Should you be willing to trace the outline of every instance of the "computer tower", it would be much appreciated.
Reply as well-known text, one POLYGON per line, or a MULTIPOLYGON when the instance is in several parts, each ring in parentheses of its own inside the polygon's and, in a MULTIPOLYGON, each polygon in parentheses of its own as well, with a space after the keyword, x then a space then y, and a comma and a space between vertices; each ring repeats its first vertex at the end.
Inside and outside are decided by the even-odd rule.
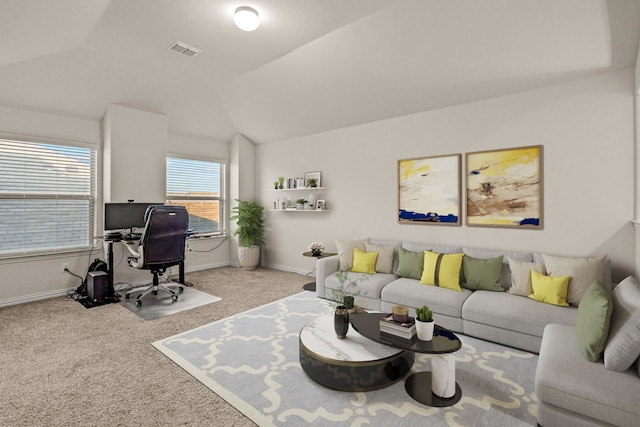
POLYGON ((106 300, 111 298, 108 282, 108 273, 101 271, 92 271, 87 273, 87 295, 91 302, 98 303, 104 303, 106 300))

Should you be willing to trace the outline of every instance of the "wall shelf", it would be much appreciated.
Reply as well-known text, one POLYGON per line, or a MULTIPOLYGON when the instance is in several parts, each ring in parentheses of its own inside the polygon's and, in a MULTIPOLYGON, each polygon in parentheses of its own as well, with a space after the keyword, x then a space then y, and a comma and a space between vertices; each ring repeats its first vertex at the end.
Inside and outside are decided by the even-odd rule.
POLYGON ((269 211, 276 212, 295 212, 312 213, 316 213, 329 212, 331 211, 327 209, 319 210, 310 210, 304 209, 288 208, 286 209, 269 209, 269 211))
POLYGON ((307 191, 322 190, 326 190, 329 188, 327 187, 305 187, 303 188, 283 189, 272 189, 271 191, 283 192, 292 191, 307 191))

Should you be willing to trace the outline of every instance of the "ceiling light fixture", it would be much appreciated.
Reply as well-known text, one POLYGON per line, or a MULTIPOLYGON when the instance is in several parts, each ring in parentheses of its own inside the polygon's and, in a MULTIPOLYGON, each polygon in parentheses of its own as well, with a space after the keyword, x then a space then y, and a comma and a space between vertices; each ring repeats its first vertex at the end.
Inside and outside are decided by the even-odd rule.
POLYGON ((253 31, 259 27, 260 23, 260 19, 257 11, 251 7, 245 6, 240 6, 235 11, 234 21, 237 27, 244 31, 253 31))

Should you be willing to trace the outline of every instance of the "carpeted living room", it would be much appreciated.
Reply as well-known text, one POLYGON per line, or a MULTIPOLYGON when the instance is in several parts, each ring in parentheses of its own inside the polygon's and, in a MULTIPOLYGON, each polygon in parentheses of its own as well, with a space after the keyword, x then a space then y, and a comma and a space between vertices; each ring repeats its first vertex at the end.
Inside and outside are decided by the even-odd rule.
POLYGON ((0 425, 182 425, 293 426, 384 425, 489 426, 640 425, 640 308, 640 198, 638 102, 640 98, 640 2, 633 0, 518 1, 328 0, 182 0, 33 0, 0 2, 3 37, 0 43, 0 312, 0 397, 0 425), (433 337, 420 339, 412 328, 406 343, 382 335, 382 314, 407 313, 406 328, 424 305, 432 315, 433 337), (256 240, 246 236, 246 214, 259 212, 261 230, 256 240), (340 305, 353 303, 348 320, 340 305))

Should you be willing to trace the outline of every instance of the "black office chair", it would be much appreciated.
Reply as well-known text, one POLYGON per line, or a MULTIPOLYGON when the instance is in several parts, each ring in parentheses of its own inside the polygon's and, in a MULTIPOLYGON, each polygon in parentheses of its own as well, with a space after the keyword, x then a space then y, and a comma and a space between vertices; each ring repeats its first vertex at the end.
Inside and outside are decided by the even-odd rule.
MULTIPOLYGON (((186 208, 182 206, 156 205, 148 208, 145 214, 145 227, 136 250, 128 245, 124 245, 130 253, 128 260, 129 265, 136 268, 150 270, 153 275, 152 284, 146 287, 132 289, 126 293, 125 298, 129 299, 132 292, 143 291, 136 299, 136 306, 141 306, 143 298, 150 293, 157 295, 158 291, 170 293, 174 302, 178 300, 178 296, 175 291, 159 283, 159 276, 163 275, 167 268, 184 262, 185 256, 185 247, 189 218, 186 208)), ((178 284, 178 290, 181 294, 184 288, 178 284)))

